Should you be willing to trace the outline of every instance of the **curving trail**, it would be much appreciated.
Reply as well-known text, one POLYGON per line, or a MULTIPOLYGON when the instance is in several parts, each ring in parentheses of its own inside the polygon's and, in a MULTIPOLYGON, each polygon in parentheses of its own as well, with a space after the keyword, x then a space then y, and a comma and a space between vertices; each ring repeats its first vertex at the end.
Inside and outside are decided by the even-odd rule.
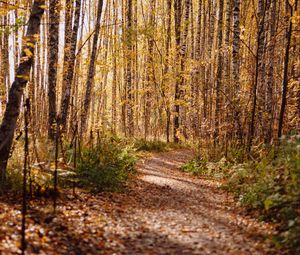
MULTIPOLYGON (((128 192, 124 193, 104 193, 96 195, 80 192, 79 199, 64 198, 59 207, 59 215, 53 220, 47 220, 47 214, 41 217, 41 211, 31 215, 32 227, 36 228, 33 232, 43 239, 43 244, 39 246, 32 241, 28 247, 32 254, 124 254, 128 255, 145 254, 169 254, 188 255, 192 254, 235 255, 244 255, 267 254, 270 248, 267 242, 262 239, 272 232, 272 228, 267 224, 259 222, 246 215, 236 205, 232 198, 218 188, 219 184, 215 181, 197 178, 177 170, 180 165, 192 158, 192 152, 187 150, 178 150, 154 154, 149 158, 139 161, 137 165, 138 176, 132 180, 128 192)), ((30 240, 38 237, 28 234, 30 240)), ((6 249, 2 249, 3 254, 9 254, 6 249)), ((0 242, 0 249, 3 244, 9 245, 9 243, 0 242)))
POLYGON ((192 153, 187 150, 181 150, 156 154, 152 157, 138 163, 139 176, 133 186, 128 203, 128 208, 121 214, 117 225, 121 227, 127 235, 123 254, 225 254, 239 255, 246 254, 266 254, 269 249, 268 245, 262 241, 262 237, 270 234, 270 226, 261 223, 239 213, 239 210, 233 200, 220 190, 218 182, 194 177, 188 174, 177 171, 180 165, 192 158, 192 153))

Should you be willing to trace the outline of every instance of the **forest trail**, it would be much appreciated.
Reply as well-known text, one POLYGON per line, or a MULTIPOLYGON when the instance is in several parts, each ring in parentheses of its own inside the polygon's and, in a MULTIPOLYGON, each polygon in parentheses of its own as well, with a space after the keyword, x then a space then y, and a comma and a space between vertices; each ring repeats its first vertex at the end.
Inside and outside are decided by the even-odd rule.
POLYGON ((122 198, 123 202, 127 203, 128 207, 122 212, 116 225, 121 227, 127 236, 124 245, 124 254, 233 254, 238 255, 247 254, 266 254, 268 249, 267 244, 262 241, 262 236, 267 235, 269 227, 247 216, 241 214, 234 201, 220 189, 216 181, 202 179, 177 170, 181 165, 192 158, 192 152, 188 150, 180 150, 154 154, 151 158, 138 162, 138 169, 139 175, 129 196, 127 202, 122 198))
MULTIPOLYGON (((57 217, 52 219, 44 212, 31 210, 28 228, 29 254, 125 254, 129 255, 144 254, 176 254, 180 255, 199 254, 229 255, 256 254, 266 254, 269 249, 268 243, 264 242, 262 236, 267 235, 272 230, 269 225, 261 223, 242 213, 232 198, 220 189, 216 181, 198 178, 178 170, 179 166, 193 157, 192 152, 188 150, 179 150, 152 154, 151 157, 140 160, 137 164, 138 175, 131 181, 127 192, 121 193, 102 193, 95 195, 90 193, 80 192, 77 199, 71 198, 70 194, 60 200, 57 217)), ((16 217, 12 217, 0 228, 0 254, 11 254, 7 251, 14 251, 18 232, 12 227, 20 223, 13 223, 16 217), (1 241, 1 235, 4 231, 9 238, 1 241)), ((34 208, 50 208, 49 201, 36 201, 39 205, 34 208)), ((0 203, 3 208, 10 211, 10 215, 14 214, 15 207, 0 203)))

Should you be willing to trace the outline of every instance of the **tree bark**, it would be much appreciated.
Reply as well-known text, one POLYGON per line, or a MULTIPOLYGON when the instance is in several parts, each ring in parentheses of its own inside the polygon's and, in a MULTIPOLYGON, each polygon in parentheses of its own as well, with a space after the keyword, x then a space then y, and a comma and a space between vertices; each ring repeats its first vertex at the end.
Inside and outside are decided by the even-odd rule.
POLYGON ((185 93, 186 89, 184 87, 187 81, 185 73, 186 71, 187 52, 188 44, 188 38, 190 18, 191 0, 185 0, 185 9, 183 19, 183 31, 181 40, 180 44, 180 64, 179 83, 180 81, 179 88, 179 100, 180 104, 179 109, 179 118, 181 118, 181 129, 179 125, 179 129, 182 133, 185 139, 188 139, 187 128, 186 124, 187 116, 187 103, 185 97, 185 93))
POLYGON ((148 42, 148 46, 147 67, 147 87, 145 93, 145 114, 144 119, 145 123, 145 129, 144 138, 147 139, 149 135, 150 131, 150 127, 151 113, 151 95, 153 90, 150 85, 156 85, 155 75, 154 64, 154 36, 153 34, 155 30, 155 10, 156 0, 150 2, 149 26, 153 32, 149 35, 148 42))
POLYGON ((127 20, 127 28, 126 49, 127 60, 126 65, 126 81, 127 98, 126 103, 127 125, 127 133, 129 137, 133 137, 134 133, 134 120, 133 105, 134 101, 133 84, 133 76, 132 71, 133 63, 132 58, 133 60, 133 30, 132 21, 133 9, 132 0, 127 0, 127 8, 126 12, 127 20))
MULTIPOLYGON (((226 86, 227 89, 229 89, 230 85, 230 76, 231 78, 230 71, 230 51, 231 53, 230 47, 231 27, 232 19, 233 7, 232 0, 226 0, 226 11, 225 15, 226 15, 225 25, 225 29, 226 33, 224 36, 224 48, 225 52, 224 57, 224 79, 226 86)), ((234 0, 234 7, 236 7, 236 1, 239 2, 239 0, 234 0)), ((237 43, 239 43, 239 37, 237 40, 237 43)), ((238 16, 238 22, 239 20, 239 14, 238 16)), ((234 42, 231 44, 234 45, 234 42)), ((240 7, 238 4, 238 8, 240 7)), ((238 23, 238 27, 239 29, 239 25, 238 23)))
POLYGON ((266 130, 265 141, 267 144, 271 143, 273 130, 273 98, 274 76, 274 58, 276 39, 275 32, 276 34, 276 27, 277 7, 277 3, 276 1, 272 1, 271 6, 271 12, 269 16, 270 30, 270 44, 268 48, 268 58, 269 60, 267 74, 267 79, 266 108, 265 108, 267 116, 266 125, 266 130))
POLYGON ((215 28, 215 24, 216 4, 217 0, 211 0, 213 1, 208 1, 208 26, 207 53, 207 59, 208 63, 206 65, 206 77, 204 91, 205 91, 203 100, 204 104, 204 115, 205 120, 209 120, 209 130, 211 127, 211 117, 212 113, 211 108, 212 101, 213 100, 209 99, 209 94, 211 94, 212 89, 209 88, 213 88, 213 64, 213 50, 212 52, 214 41, 215 28))
POLYGON ((235 96, 235 100, 240 90, 240 59, 239 55, 240 47, 240 0, 234 0, 233 5, 233 33, 232 54, 232 76, 234 84, 234 88, 236 91, 235 96))
POLYGON ((278 139, 280 139, 282 135, 282 134, 284 119, 285 110, 287 102, 288 81, 288 72, 289 64, 290 48, 292 33, 293 24, 292 21, 293 11, 293 7, 289 4, 288 0, 286 0, 287 7, 288 11, 287 16, 288 14, 288 25, 289 23, 286 33, 286 45, 285 49, 284 68, 283 72, 282 91, 281 104, 280 111, 278 129, 278 139))
POLYGON ((70 104, 71 90, 73 82, 74 74, 74 70, 76 57, 75 52, 76 54, 76 48, 78 31, 79 25, 81 5, 81 0, 76 0, 76 4, 74 16, 74 25, 72 29, 72 20, 73 0, 67 0, 66 8, 65 43, 65 48, 64 53, 65 51, 64 62, 64 72, 62 90, 61 104, 60 115, 60 119, 63 133, 66 129, 66 126, 69 108, 70 104))
POLYGON ((96 59, 98 46, 98 40, 100 29, 100 24, 102 12, 103 4, 103 0, 99 0, 98 2, 97 15, 95 29, 95 31, 93 39, 92 51, 89 66, 87 79, 84 103, 84 108, 82 112, 81 119, 81 128, 80 135, 82 136, 83 134, 86 130, 88 114, 89 113, 91 98, 92 91, 94 83, 94 79, 96 63, 96 59))
POLYGON ((233 35, 232 58, 232 77, 234 84, 234 88, 233 101, 234 105, 232 107, 234 125, 238 133, 238 138, 239 136, 240 143, 242 143, 243 135, 241 120, 240 97, 240 30, 241 32, 240 25, 240 4, 241 6, 240 0, 234 0, 233 5, 233 35))
POLYGON ((201 66, 200 62, 201 54, 201 47, 202 41, 201 43, 202 24, 201 26, 202 18, 202 4, 203 4, 202 0, 198 0, 198 11, 196 27, 195 50, 194 56, 193 56, 196 63, 192 74, 191 85, 191 118, 192 122, 193 136, 194 138, 198 138, 200 133, 199 116, 199 91, 202 73, 201 72, 201 66))
MULTIPOLYGON (((112 132, 115 136, 116 132, 117 112, 117 54, 118 54, 116 42, 117 42, 117 27, 113 28, 114 33, 113 36, 113 43, 114 43, 112 51, 113 51, 113 71, 112 90, 112 109, 111 114, 112 128, 112 132)), ((114 23, 116 24, 118 20, 117 4, 117 0, 113 0, 114 18, 114 23)))
POLYGON ((218 28, 218 33, 217 31, 218 37, 218 41, 217 45, 218 53, 218 61, 216 83, 216 89, 215 94, 216 92, 215 105, 215 122, 214 139, 214 143, 217 144, 219 140, 219 135, 220 113, 221 103, 220 92, 222 81, 223 60, 222 48, 223 32, 223 18, 224 0, 219 0, 219 7, 218 28))
POLYGON ((169 59, 170 55, 171 39, 171 20, 172 2, 171 0, 167 0, 167 12, 166 31, 165 56, 166 54, 165 59, 166 58, 164 67, 163 76, 163 80, 162 95, 164 100, 166 115, 166 134, 167 142, 170 142, 171 117, 170 102, 169 98, 166 96, 167 90, 169 86, 169 79, 167 78, 166 77, 169 71, 169 64, 170 60, 169 59))
POLYGON ((265 32, 265 28, 264 24, 265 18, 265 10, 264 1, 262 0, 258 0, 258 19, 257 40, 257 44, 255 60, 255 76, 254 83, 252 87, 252 94, 253 100, 252 98, 251 120, 249 126, 248 143, 247 148, 248 152, 250 152, 252 145, 253 140, 255 131, 255 122, 257 103, 257 91, 259 79, 259 72, 261 69, 261 67, 263 59, 263 47, 265 32))
POLYGON ((54 125, 56 121, 56 92, 57 70, 58 55, 59 25, 59 17, 58 0, 49 0, 49 19, 50 25, 49 23, 48 48, 48 137, 53 140, 55 139, 55 129, 54 125))
POLYGON ((27 33, 24 39, 25 42, 22 48, 21 60, 16 72, 16 77, 10 89, 8 101, 4 115, 0 128, 0 181, 4 181, 6 172, 7 162, 9 157, 15 131, 16 127, 16 123, 20 113, 21 102, 24 90, 28 82, 30 75, 30 71, 32 67, 34 55, 34 49, 36 41, 36 36, 39 32, 41 20, 44 10, 45 0, 35 0, 32 9, 28 23, 27 33))
POLYGON ((174 142, 177 143, 179 142, 178 131, 179 133, 179 112, 180 108, 179 104, 180 94, 180 67, 178 67, 178 63, 180 60, 180 52, 181 32, 181 12, 182 14, 181 5, 181 0, 174 0, 175 23, 175 32, 176 52, 177 60, 175 88, 175 103, 174 124, 174 132, 173 136, 174 138, 174 142))

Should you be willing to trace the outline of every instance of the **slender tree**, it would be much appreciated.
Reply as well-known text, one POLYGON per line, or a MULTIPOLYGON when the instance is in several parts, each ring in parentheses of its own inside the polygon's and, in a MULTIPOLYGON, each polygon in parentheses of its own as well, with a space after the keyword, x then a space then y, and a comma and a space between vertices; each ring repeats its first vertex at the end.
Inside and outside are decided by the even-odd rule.
POLYGON ((218 37, 218 45, 217 43, 218 51, 218 63, 217 70, 216 85, 215 94, 216 92, 215 111, 215 125, 214 138, 214 142, 217 143, 219 139, 219 138, 220 112, 221 102, 220 93, 222 81, 223 60, 222 48, 223 32, 223 18, 224 0, 219 0, 219 7, 218 28, 218 33, 217 31, 218 37))
POLYGON ((265 38, 265 7, 264 0, 258 0, 258 11, 257 15, 258 19, 257 38, 257 42, 255 60, 255 74, 254 83, 252 87, 252 101, 251 118, 249 126, 249 133, 247 150, 250 151, 251 149, 255 131, 255 122, 257 107, 257 91, 261 67, 263 64, 263 55, 264 45, 263 45, 265 38))
POLYGON ((103 4, 103 0, 99 0, 98 3, 96 20, 94 36, 93 39, 92 50, 89 64, 88 73, 85 90, 85 95, 83 109, 81 116, 81 132, 80 130, 81 137, 86 130, 87 120, 87 119, 90 107, 92 90, 93 89, 95 72, 96 63, 96 59, 98 46, 98 40, 100 29, 100 24, 102 12, 103 4))
POLYGON ((80 16, 81 4, 81 0, 75 0, 74 23, 73 20, 73 8, 74 4, 72 0, 67 0, 66 3, 65 28, 65 32, 64 65, 64 71, 63 80, 61 101, 60 118, 63 132, 66 130, 67 118, 70 104, 71 92, 74 75, 74 71, 76 56, 76 48, 78 33, 80 16))
POLYGON ((56 92, 57 70, 58 57, 59 23, 59 16, 58 0, 49 0, 49 24, 48 47, 48 106, 48 126, 48 137, 53 140, 55 137, 55 128, 54 126, 56 118, 56 92))
POLYGON ((170 57, 171 39, 171 24, 172 20, 171 16, 172 6, 172 2, 171 0, 167 0, 166 24, 166 32, 165 53, 165 61, 163 74, 163 78, 162 95, 166 113, 166 134, 167 142, 170 142, 171 122, 171 116, 170 101, 166 94, 167 94, 167 90, 169 83, 169 79, 167 77, 169 70, 170 57))
MULTIPOLYGON (((117 37, 118 29, 119 28, 115 27, 113 29, 113 44, 114 44, 112 48, 113 54, 113 72, 112 91, 112 114, 111 112, 112 132, 114 134, 116 134, 117 110, 117 56, 118 52, 117 47, 117 37)), ((116 24, 118 20, 117 0, 113 0, 114 18, 114 23, 116 24)))
POLYGON ((271 10, 269 14, 269 18, 270 34, 269 41, 270 39, 270 44, 268 48, 268 61, 267 80, 266 105, 265 110, 267 114, 266 129, 265 141, 266 143, 270 143, 272 139, 273 125, 273 101, 274 103, 273 96, 273 89, 275 80, 274 79, 274 57, 276 41, 276 30, 277 8, 277 2, 272 0, 271 5, 271 10))
POLYGON ((175 18, 174 23, 175 21, 175 36, 176 48, 177 64, 176 71, 175 92, 175 103, 174 124, 174 132, 173 136, 174 138, 174 142, 177 143, 179 142, 179 129, 180 125, 179 121, 180 107, 180 103, 179 101, 181 96, 180 93, 181 93, 180 88, 181 83, 180 66, 180 60, 181 54, 180 56, 181 35, 181 25, 182 5, 181 0, 174 0, 174 6, 175 18))
POLYGON ((126 43, 126 88, 127 98, 126 102, 127 120, 127 133, 130 138, 134 135, 134 121, 133 104, 134 100, 133 83, 133 75, 132 77, 133 63, 132 59, 133 57, 133 24, 132 20, 133 14, 133 7, 132 0, 127 0, 127 8, 126 12, 127 16, 126 22, 127 28, 127 35, 125 45, 126 43))
POLYGON ((239 135, 240 143, 243 137, 242 132, 241 121, 240 98, 240 4, 241 6, 240 0, 233 0, 233 32, 232 55, 232 77, 234 85, 233 104, 235 105, 232 105, 231 110, 233 111, 233 115, 234 125, 236 128, 239 135))
POLYGON ((282 134, 284 119, 285 110, 287 102, 288 81, 288 72, 290 53, 290 49, 291 41, 293 26, 292 20, 293 12, 293 6, 288 2, 290 1, 286 0, 286 8, 288 24, 286 31, 286 44, 285 49, 284 66, 283 73, 282 90, 281 103, 279 119, 278 130, 278 138, 280 139, 282 135, 282 134))
POLYGON ((147 74, 147 81, 145 91, 145 97, 144 95, 145 100, 144 121, 145 126, 144 127, 145 129, 144 138, 147 139, 149 135, 150 131, 150 115, 152 111, 151 110, 151 101, 152 97, 151 96, 153 93, 153 85, 156 84, 154 65, 154 46, 155 16, 155 12, 156 0, 150 2, 150 6, 149 21, 148 25, 152 32, 148 37, 148 47, 147 66, 146 70, 147 74))

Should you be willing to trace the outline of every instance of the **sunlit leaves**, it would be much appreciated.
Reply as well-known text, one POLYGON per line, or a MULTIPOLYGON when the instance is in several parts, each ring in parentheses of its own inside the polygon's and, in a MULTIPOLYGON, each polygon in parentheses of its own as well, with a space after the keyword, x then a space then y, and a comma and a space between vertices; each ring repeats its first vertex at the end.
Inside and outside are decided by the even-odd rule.
POLYGON ((42 9, 47 10, 48 9, 47 5, 40 5, 39 7, 42 9))
POLYGON ((33 54, 29 48, 25 48, 24 51, 25 55, 29 58, 30 58, 34 55, 33 54))
POLYGON ((28 81, 30 80, 30 76, 28 75, 17 75, 16 77, 23 80, 28 81))
POLYGON ((8 23, 10 22, 8 20, 6 24, 2 24, 2 26, 0 26, 0 35, 5 34, 3 35, 7 36, 12 33, 17 31, 25 25, 25 20, 23 16, 20 17, 19 16, 13 24, 8 23))

